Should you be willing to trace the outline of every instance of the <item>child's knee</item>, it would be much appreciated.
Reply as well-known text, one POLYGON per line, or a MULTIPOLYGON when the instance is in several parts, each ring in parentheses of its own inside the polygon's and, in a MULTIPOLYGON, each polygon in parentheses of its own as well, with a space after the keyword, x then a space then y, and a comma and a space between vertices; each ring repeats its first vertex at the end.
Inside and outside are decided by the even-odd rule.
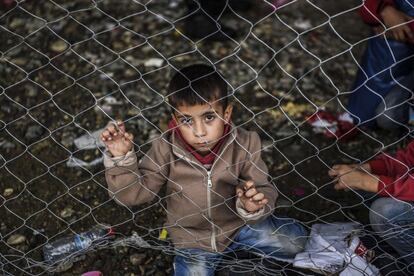
POLYGON ((371 226, 375 231, 380 233, 386 231, 389 225, 395 223, 398 218, 403 216, 405 212, 409 212, 412 208, 411 205, 405 202, 399 201, 392 198, 380 198, 375 201, 371 205, 369 214, 371 226))
POLYGON ((179 276, 186 275, 208 275, 208 271, 210 270, 208 267, 208 263, 206 259, 202 256, 198 256, 197 258, 186 257, 182 256, 176 256, 174 262, 173 267, 174 265, 174 275, 181 275, 179 276))
POLYGON ((281 248, 283 248, 286 253, 296 254, 304 250, 308 235, 306 230, 301 224, 296 221, 292 219, 280 219, 272 218, 273 221, 271 230, 269 229, 267 238, 269 243, 281 248))

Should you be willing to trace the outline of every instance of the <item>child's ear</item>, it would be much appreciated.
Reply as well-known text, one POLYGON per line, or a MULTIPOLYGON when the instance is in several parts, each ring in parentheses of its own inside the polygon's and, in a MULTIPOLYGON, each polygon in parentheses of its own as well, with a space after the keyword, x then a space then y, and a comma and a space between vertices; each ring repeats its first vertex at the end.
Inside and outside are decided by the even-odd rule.
POLYGON ((233 106, 230 104, 229 103, 224 111, 224 118, 227 123, 230 123, 232 113, 233 109, 233 106))

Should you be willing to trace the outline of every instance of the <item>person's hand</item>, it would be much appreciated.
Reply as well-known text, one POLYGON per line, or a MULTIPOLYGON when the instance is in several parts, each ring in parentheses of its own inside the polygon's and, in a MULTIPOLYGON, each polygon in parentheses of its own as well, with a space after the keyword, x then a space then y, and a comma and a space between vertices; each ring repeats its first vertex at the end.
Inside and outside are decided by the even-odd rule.
MULTIPOLYGON (((393 39, 398 41, 405 42, 414 43, 414 34, 408 24, 403 24, 409 21, 413 19, 413 18, 398 10, 392 6, 386 6, 381 12, 381 16, 385 25, 387 29, 387 36, 393 39)), ((378 28, 376 31, 378 34, 378 28)))
POLYGON ((334 165, 333 167, 340 169, 347 169, 351 170, 354 169, 358 169, 367 172, 371 172, 371 168, 369 164, 370 163, 365 163, 361 164, 342 164, 334 165))
POLYGON ((109 152, 115 157, 120 156, 124 156, 127 152, 131 150, 133 146, 132 139, 133 141, 133 134, 126 132, 124 123, 121 121, 116 121, 116 125, 113 123, 109 123, 106 128, 101 134, 101 139, 106 146, 109 152))
MULTIPOLYGON (((354 189, 367 191, 372 192, 377 192, 378 186, 378 178, 375 176, 365 172, 359 170, 360 166, 358 165, 351 165, 341 164, 339 165, 334 165, 328 173, 331 177, 335 178, 335 184, 334 188, 337 190, 345 190, 354 189)), ((367 171, 370 171, 369 164, 367 167, 365 164, 367 171)))
POLYGON ((236 193, 239 199, 240 199, 245 210, 251 213, 255 212, 264 207, 268 202, 268 200, 263 193, 258 192, 256 189, 253 181, 246 181, 242 188, 238 187, 236 189, 236 193))

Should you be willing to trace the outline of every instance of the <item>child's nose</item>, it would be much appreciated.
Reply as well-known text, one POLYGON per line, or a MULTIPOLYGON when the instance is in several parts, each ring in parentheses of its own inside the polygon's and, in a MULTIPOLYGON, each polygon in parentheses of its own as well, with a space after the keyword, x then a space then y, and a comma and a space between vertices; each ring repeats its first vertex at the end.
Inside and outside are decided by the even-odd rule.
POLYGON ((206 136, 207 133, 206 130, 205 126, 201 123, 195 123, 193 128, 193 132, 195 136, 200 137, 206 136))

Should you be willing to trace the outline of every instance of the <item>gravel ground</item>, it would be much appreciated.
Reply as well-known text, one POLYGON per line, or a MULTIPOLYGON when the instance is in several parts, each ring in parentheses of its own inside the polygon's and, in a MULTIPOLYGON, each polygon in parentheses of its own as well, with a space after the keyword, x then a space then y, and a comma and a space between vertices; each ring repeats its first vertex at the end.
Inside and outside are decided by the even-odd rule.
MULTIPOLYGON (((282 195, 275 212, 296 218, 309 227, 312 223, 354 220, 366 220, 366 212, 361 209, 361 200, 353 193, 339 194, 334 192, 327 174, 328 167, 337 162, 348 162, 368 159, 385 147, 391 150, 404 143, 407 137, 403 134, 364 131, 353 141, 334 141, 314 133, 305 123, 306 117, 320 108, 341 111, 338 99, 345 101, 357 71, 357 64, 370 29, 362 24, 355 11, 361 1, 353 0, 323 1, 296 1, 274 12, 270 5, 256 0, 248 10, 225 13, 222 23, 239 31, 236 38, 220 42, 202 41, 195 43, 183 36, 185 5, 184 1, 41 1, 23 1, 16 7, 14 2, 3 0, 0 5, 0 165, 0 273, 7 275, 38 275, 52 273, 51 268, 42 266, 42 247, 48 241, 88 229, 97 224, 108 224, 114 226, 117 238, 128 237, 135 231, 152 245, 151 250, 129 243, 120 243, 87 253, 85 258, 57 275, 78 275, 89 270, 100 270, 106 275, 168 275, 172 270, 171 245, 157 239, 164 220, 163 201, 132 208, 121 207, 108 198, 104 176, 104 168, 100 160, 102 148, 78 149, 74 143, 76 138, 102 128, 110 119, 123 118, 135 137, 135 142, 145 152, 153 138, 166 128, 169 107, 164 101, 167 82, 176 69, 195 62, 214 62, 232 87, 232 98, 238 115, 234 117, 234 123, 258 131, 266 148, 262 154, 282 195), (82 166, 69 166, 74 159, 86 162, 82 166)), ((303 273, 283 263, 279 265, 256 263, 256 272, 271 275, 296 275, 303 273)), ((228 275, 228 267, 221 274, 228 275)), ((240 262, 234 269, 242 267, 240 262)))

